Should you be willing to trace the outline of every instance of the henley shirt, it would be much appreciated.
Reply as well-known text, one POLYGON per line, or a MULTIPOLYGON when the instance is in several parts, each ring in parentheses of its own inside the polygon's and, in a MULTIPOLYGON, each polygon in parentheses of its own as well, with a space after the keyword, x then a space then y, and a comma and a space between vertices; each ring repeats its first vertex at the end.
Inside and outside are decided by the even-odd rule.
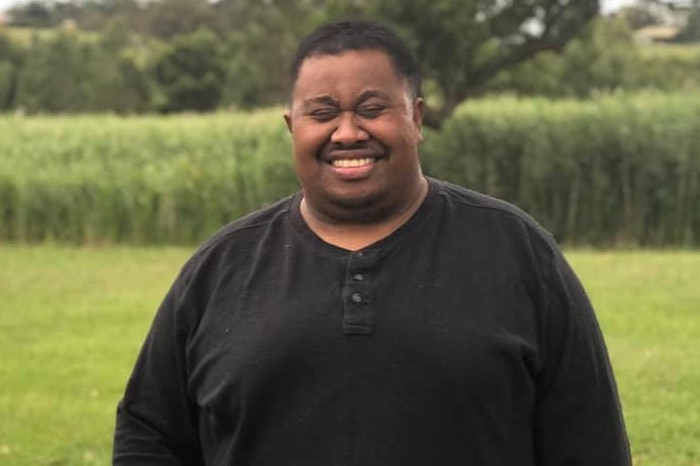
POLYGON ((632 464, 618 396, 603 338, 587 296, 550 235, 521 210, 502 201, 430 178, 428 195, 412 218, 389 236, 354 253, 325 243, 310 230, 300 214, 300 193, 223 227, 193 255, 183 268, 156 314, 118 409, 114 449, 114 465, 305 466, 419 466, 431 465, 500 466, 625 466, 632 464))

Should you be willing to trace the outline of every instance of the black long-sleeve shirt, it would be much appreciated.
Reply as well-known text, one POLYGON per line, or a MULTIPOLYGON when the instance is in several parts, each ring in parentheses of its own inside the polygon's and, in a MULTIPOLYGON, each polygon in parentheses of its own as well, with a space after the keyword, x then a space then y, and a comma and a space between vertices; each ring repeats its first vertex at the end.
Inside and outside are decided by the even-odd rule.
POLYGON ((519 210, 507 203, 431 179, 428 196, 412 219, 388 237, 356 253, 327 244, 312 233, 299 214, 299 194, 224 227, 188 261, 158 311, 118 409, 114 451, 114 465, 349 466, 469 465, 474 466, 627 466, 631 461, 616 388, 604 343, 586 294, 547 232, 519 210))

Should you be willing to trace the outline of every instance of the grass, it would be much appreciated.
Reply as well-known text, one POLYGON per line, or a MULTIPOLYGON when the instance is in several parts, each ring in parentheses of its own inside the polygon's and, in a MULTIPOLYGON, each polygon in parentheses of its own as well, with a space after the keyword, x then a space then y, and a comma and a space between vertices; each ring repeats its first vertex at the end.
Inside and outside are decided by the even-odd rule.
POLYGON ((0 368, 0 464, 9 466, 110 464, 114 411, 139 346, 158 302, 187 254, 187 250, 110 248, 98 249, 69 249, 54 247, 31 248, 3 246, 0 250, 0 295, 2 299, 0 315, 0 352, 3 362, 0 368))
MULTIPOLYGON (((45 465, 110 465, 114 410, 156 306, 191 249, 106 247, 81 249, 55 246, 32 247, 1 245, 0 250, 0 355, 0 464, 8 466, 45 465)), ((617 375, 637 466, 700 466, 700 359, 696 356, 700 326, 700 252, 596 252, 574 251, 567 254, 588 290, 605 333, 617 375)))
POLYGON ((610 353, 614 363, 634 453, 636 466, 654 465, 667 466, 700 466, 700 359, 697 354, 699 348, 700 320, 700 252, 643 252, 587 253, 577 252, 568 255, 588 290, 607 338, 610 353))

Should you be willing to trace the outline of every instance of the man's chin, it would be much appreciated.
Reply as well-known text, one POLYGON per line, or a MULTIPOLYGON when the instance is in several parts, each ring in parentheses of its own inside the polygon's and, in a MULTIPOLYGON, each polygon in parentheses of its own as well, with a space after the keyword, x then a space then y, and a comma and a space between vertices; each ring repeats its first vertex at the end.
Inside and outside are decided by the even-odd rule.
POLYGON ((365 189, 351 192, 344 190, 341 192, 331 192, 325 193, 321 202, 315 202, 314 204, 318 205, 326 216, 340 222, 367 223, 375 222, 381 218, 384 211, 384 200, 385 196, 379 191, 374 191, 365 189))

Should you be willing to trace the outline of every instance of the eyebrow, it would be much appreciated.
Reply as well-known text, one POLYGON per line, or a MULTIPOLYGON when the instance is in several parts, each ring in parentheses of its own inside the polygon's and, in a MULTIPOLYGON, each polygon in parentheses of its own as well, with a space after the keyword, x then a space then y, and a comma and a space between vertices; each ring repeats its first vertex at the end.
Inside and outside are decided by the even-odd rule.
POLYGON ((327 95, 319 96, 307 99, 303 101, 303 108, 307 108, 310 104, 321 104, 334 106, 338 106, 338 101, 332 97, 327 95))
MULTIPOLYGON (((338 100, 328 95, 322 95, 310 98, 303 101, 302 106, 303 109, 308 109, 309 106, 313 104, 318 104, 334 106, 339 106, 338 100)), ((378 90, 366 90, 355 99, 354 106, 372 98, 377 98, 385 100, 390 100, 389 94, 378 90)))
POLYGON ((377 98, 385 100, 391 100, 389 94, 382 91, 376 90, 367 90, 360 95, 355 101, 355 105, 361 103, 372 98, 377 98))

